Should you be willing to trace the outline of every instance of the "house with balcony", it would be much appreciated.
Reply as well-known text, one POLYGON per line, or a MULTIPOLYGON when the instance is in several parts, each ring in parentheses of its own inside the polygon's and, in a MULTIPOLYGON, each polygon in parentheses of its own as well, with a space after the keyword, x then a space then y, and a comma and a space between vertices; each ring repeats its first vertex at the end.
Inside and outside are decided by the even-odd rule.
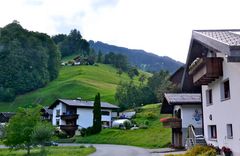
POLYGON ((162 114, 171 114, 170 117, 160 119, 160 120, 165 128, 172 128, 172 145, 175 147, 183 147, 187 145, 191 147, 195 144, 205 144, 203 136, 203 128, 202 107, 201 90, 199 86, 195 86, 193 85, 191 77, 186 76, 185 70, 186 66, 181 66, 176 72, 171 75, 169 79, 174 85, 178 87, 177 93, 165 93, 163 97, 163 101, 160 112, 162 114))
POLYGON ((189 84, 201 87, 203 113, 204 127, 204 136, 207 143, 221 148, 224 146, 230 148, 232 151, 234 156, 240 155, 240 112, 239 114, 240 107, 239 103, 240 99, 240 30, 193 30, 192 35, 184 76, 188 78, 191 82, 183 81, 183 86, 188 87, 189 84))
MULTIPOLYGON (((94 101, 84 101, 80 99, 73 100, 65 99, 57 99, 53 104, 49 106, 49 109, 52 109, 52 125, 57 126, 71 136, 75 134, 76 130, 83 128, 87 128, 93 126, 93 111, 94 101)), ((112 122, 112 118, 114 114, 115 111, 116 113, 119 107, 106 102, 101 102, 102 120, 102 125, 105 127, 110 127, 112 122)))
POLYGON ((164 93, 164 98, 161 109, 161 114, 172 114, 172 116, 170 117, 160 119, 160 120, 165 128, 171 128, 172 130, 172 145, 175 147, 184 147, 186 143, 188 136, 187 137, 190 125, 194 128, 194 132, 200 137, 203 133, 202 126, 203 122, 202 119, 201 94, 197 93, 164 93))

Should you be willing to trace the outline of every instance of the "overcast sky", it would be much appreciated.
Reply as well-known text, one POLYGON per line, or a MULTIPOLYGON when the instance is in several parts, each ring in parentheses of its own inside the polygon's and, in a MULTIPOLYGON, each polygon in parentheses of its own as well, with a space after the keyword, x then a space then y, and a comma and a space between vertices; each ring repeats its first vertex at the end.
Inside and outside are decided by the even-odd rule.
POLYGON ((215 29, 240 28, 240 7, 238 0, 150 0, 0 0, 0 28, 17 19, 23 27, 30 30, 48 33, 50 35, 64 33, 68 34, 71 29, 76 28, 80 31, 84 38, 88 40, 100 41, 111 44, 127 47, 133 49, 140 49, 157 54, 161 56, 168 56, 181 62, 185 62, 189 46, 192 29, 215 29))

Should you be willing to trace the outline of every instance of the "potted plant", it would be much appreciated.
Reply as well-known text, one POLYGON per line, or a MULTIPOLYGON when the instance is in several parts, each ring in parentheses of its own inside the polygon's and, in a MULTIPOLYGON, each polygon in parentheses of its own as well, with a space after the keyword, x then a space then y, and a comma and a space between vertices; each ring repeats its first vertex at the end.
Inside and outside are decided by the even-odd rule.
POLYGON ((230 148, 223 146, 222 149, 223 153, 224 151, 225 156, 231 156, 232 152, 230 148))

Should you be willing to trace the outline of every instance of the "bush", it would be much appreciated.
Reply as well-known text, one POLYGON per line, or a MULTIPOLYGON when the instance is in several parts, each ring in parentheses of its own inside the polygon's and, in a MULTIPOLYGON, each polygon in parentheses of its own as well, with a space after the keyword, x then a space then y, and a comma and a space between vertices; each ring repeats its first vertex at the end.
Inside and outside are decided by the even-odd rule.
POLYGON ((153 112, 148 112, 144 113, 144 114, 147 119, 155 119, 156 117, 155 113, 153 112))
POLYGON ((63 131, 59 129, 57 129, 56 131, 55 129, 55 134, 58 138, 63 139, 68 138, 68 135, 63 131))
POLYGON ((200 155, 201 156, 216 156, 217 154, 216 150, 214 149, 210 149, 210 150, 200 155))
POLYGON ((131 122, 126 120, 126 121, 123 122, 123 127, 124 125, 125 129, 130 129, 132 125, 131 122))
POLYGON ((82 137, 87 136, 94 134, 93 131, 93 127, 89 127, 87 128, 82 128, 80 131, 80 133, 82 137))
POLYGON ((83 145, 80 145, 79 148, 87 148, 83 145))
POLYGON ((202 146, 199 145, 195 146, 184 155, 189 156, 198 155, 205 156, 216 156, 216 150, 209 146, 202 146), (209 155, 206 155, 207 154, 209 155))
POLYGON ((144 123, 144 125, 149 126, 149 120, 145 120, 144 123))

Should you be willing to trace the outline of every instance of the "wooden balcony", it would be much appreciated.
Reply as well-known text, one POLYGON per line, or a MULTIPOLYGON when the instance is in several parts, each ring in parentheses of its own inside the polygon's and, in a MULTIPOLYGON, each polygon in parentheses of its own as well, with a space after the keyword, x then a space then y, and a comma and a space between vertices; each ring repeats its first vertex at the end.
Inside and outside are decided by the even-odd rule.
POLYGON ((194 85, 206 85, 210 83, 216 79, 223 75, 223 71, 222 66, 223 58, 219 58, 215 57, 213 58, 199 58, 195 59, 191 65, 190 64, 189 71, 189 75, 192 75, 193 77, 193 81, 194 85))
POLYGON ((70 115, 63 114, 65 115, 61 115, 61 119, 64 120, 76 120, 78 118, 78 114, 68 114, 70 115))
POLYGON ((74 131, 78 129, 78 125, 60 125, 60 129, 66 131, 74 131))
POLYGON ((181 128, 182 126, 182 119, 174 117, 170 117, 168 118, 164 118, 160 119, 160 123, 161 121, 163 123, 163 127, 168 128, 181 128))

